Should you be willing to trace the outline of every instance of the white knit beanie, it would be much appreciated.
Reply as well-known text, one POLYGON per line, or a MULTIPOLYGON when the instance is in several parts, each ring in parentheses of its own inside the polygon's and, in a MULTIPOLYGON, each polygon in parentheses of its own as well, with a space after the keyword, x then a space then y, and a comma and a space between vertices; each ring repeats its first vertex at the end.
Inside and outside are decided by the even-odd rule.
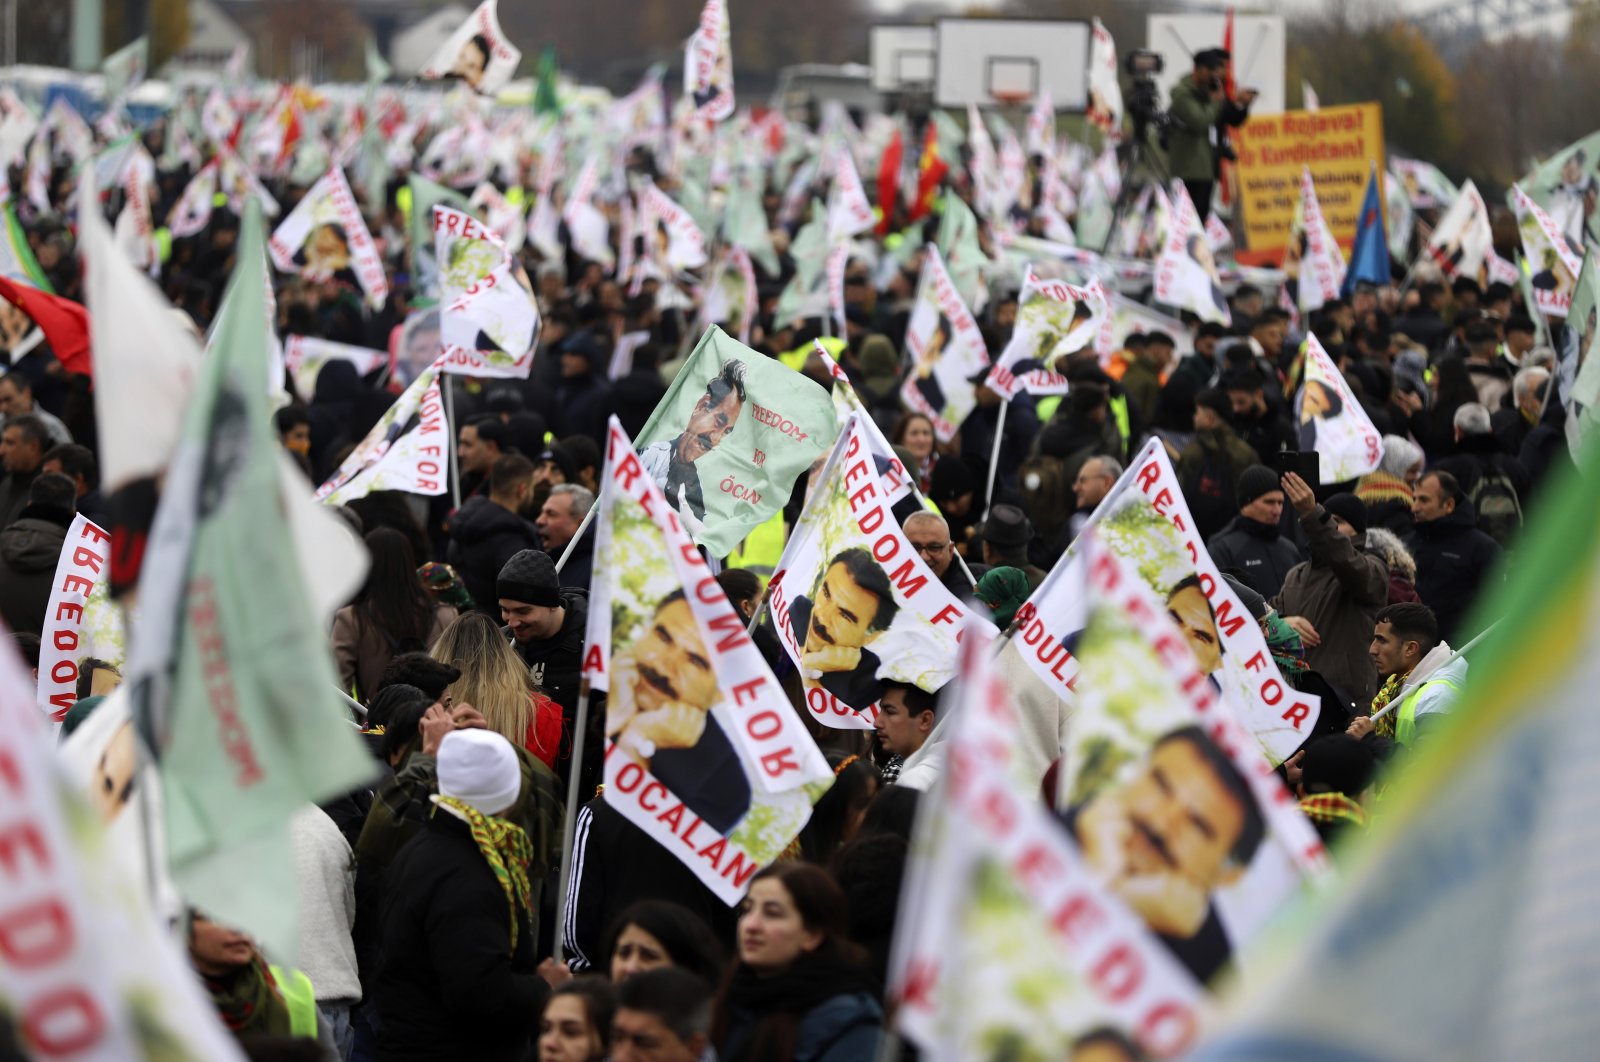
POLYGON ((440 795, 459 799, 485 815, 500 815, 514 805, 520 793, 521 772, 517 757, 510 743, 500 734, 482 728, 451 731, 441 741, 437 756, 437 772, 440 795))

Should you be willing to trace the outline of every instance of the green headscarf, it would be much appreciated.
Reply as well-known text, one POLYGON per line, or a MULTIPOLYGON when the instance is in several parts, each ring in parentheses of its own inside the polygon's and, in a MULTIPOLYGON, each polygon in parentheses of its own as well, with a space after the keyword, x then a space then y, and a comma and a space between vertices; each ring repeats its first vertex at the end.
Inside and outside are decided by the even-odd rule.
POLYGON ((1009 626, 1016 613, 1029 597, 1030 589, 1025 573, 1018 568, 1001 566, 991 569, 979 579, 976 588, 976 596, 991 612, 994 622, 1003 629, 1009 626))

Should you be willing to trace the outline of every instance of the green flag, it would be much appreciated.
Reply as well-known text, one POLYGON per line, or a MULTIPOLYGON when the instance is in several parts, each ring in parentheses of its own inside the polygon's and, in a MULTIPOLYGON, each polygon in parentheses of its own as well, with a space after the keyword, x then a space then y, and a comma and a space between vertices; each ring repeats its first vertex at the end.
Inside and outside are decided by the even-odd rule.
POLYGON ((726 243, 743 248, 750 256, 769 276, 776 277, 780 272, 779 260, 772 244, 760 188, 756 183, 759 170, 744 168, 736 175, 727 190, 727 201, 723 221, 723 238, 726 243))
POLYGON ((8 279, 23 281, 49 294, 55 293, 32 252, 9 198, 0 199, 0 275, 8 279))
POLYGON ((558 67, 556 52, 553 46, 547 46, 542 52, 538 61, 537 80, 533 102, 533 108, 536 114, 560 116, 562 110, 559 98, 557 85, 558 67))
POLYGON ((124 93, 142 81, 148 68, 148 38, 143 36, 106 57, 102 63, 101 70, 104 80, 104 98, 108 105, 117 102, 124 93))
POLYGON ((742 344, 714 326, 707 330, 636 440, 644 471, 658 483, 696 542, 720 559, 788 502, 795 480, 829 449, 839 430, 830 394, 813 381, 742 344))
POLYGON ((369 34, 365 44, 365 59, 366 79, 369 85, 382 83, 388 80, 393 73, 392 67, 386 60, 378 49, 375 38, 369 34))
MULTIPOLYGON (((1547 213, 1575 249, 1600 242, 1600 225, 1586 215, 1585 201, 1600 169, 1600 132, 1594 132, 1554 153, 1515 183, 1547 213)), ((1510 205, 1515 192, 1508 188, 1507 200, 1510 205)))
POLYGON ((1572 391, 1572 398, 1588 407, 1600 405, 1600 340, 1600 329, 1591 319, 1591 315, 1600 311, 1600 267, 1596 266, 1593 252, 1585 255, 1573 295, 1567 319, 1568 326, 1577 332, 1581 363, 1572 391))
POLYGON ((163 786, 169 868, 186 900, 224 923, 247 930, 278 956, 294 954, 296 895, 288 822, 295 810, 353 789, 371 778, 373 765, 342 710, 324 623, 315 615, 290 519, 292 498, 282 476, 285 458, 271 425, 265 316, 266 271, 259 205, 253 198, 247 205, 236 266, 184 418, 183 432, 168 472, 139 585, 141 621, 133 644, 129 686, 137 719, 159 766, 163 786))
POLYGON ((964 201, 951 194, 944 197, 944 209, 935 243, 945 260, 951 279, 964 300, 977 312, 986 301, 985 283, 982 273, 984 263, 988 261, 979 244, 977 218, 964 201))
POLYGON ((779 328, 787 323, 825 314, 828 307, 825 268, 829 250, 827 239, 827 211, 820 200, 814 200, 809 221, 798 230, 791 244, 791 254, 796 266, 796 274, 780 295, 775 312, 775 322, 779 328))
POLYGON ((411 194, 410 241, 411 271, 416 298, 412 302, 419 307, 431 306, 438 301, 440 276, 435 256, 433 226, 433 207, 441 205, 472 213, 471 203, 466 196, 413 173, 407 180, 411 194))

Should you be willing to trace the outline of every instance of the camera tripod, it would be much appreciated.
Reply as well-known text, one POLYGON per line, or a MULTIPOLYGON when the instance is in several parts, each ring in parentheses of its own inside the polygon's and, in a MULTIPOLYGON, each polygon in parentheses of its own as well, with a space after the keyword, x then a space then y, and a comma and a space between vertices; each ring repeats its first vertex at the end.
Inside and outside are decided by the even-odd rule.
POLYGON ((1170 174, 1164 160, 1152 150, 1149 141, 1152 122, 1136 116, 1132 135, 1127 143, 1127 154, 1120 162, 1122 184, 1114 204, 1111 224, 1099 250, 1104 255, 1117 234, 1121 223, 1138 200, 1145 187, 1153 183, 1165 190, 1170 183, 1170 174))

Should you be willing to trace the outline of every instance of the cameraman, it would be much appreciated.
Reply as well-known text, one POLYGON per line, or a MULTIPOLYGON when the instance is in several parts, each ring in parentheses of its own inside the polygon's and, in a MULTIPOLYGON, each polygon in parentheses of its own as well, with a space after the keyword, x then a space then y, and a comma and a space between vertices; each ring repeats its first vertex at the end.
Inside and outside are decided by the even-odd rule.
POLYGON ((1192 74, 1172 87, 1169 109, 1171 124, 1167 139, 1169 169, 1173 176, 1182 180, 1201 220, 1209 214, 1219 163, 1220 126, 1238 127, 1248 119, 1248 110, 1258 94, 1252 89, 1241 90, 1233 102, 1226 99, 1223 82, 1231 54, 1222 49, 1207 49, 1195 54, 1192 74))

